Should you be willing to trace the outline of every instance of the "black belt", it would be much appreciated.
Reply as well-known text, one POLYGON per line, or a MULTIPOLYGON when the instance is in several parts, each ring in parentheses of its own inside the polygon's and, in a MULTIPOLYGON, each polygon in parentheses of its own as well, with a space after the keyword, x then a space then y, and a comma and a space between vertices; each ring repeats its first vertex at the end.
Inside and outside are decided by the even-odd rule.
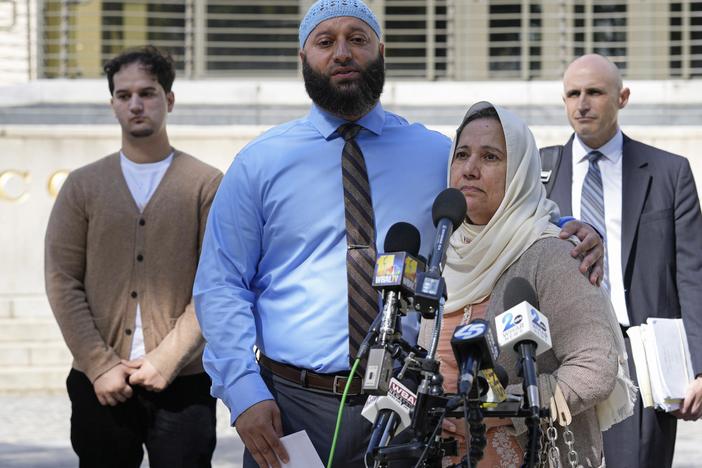
MULTIPOLYGON (((300 385, 305 388, 319 390, 341 395, 350 376, 346 375, 322 374, 275 361, 267 357, 261 353, 258 360, 259 364, 281 378, 300 385)), ((361 394, 362 386, 362 379, 356 375, 352 379, 348 395, 357 395, 361 394)))

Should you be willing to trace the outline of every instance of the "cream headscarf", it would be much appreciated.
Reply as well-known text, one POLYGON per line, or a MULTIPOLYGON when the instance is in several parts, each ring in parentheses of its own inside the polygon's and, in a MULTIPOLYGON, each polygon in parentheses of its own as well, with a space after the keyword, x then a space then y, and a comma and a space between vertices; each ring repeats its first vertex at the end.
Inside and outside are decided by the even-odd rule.
MULTIPOLYGON (((521 119, 511 112, 487 102, 479 102, 471 107, 464 118, 463 123, 476 112, 491 107, 497 111, 505 136, 507 155, 507 166, 504 198, 490 221, 484 226, 471 225, 466 221, 453 233, 447 252, 447 260, 443 273, 446 282, 448 298, 445 307, 446 312, 456 311, 467 305, 481 302, 490 295, 498 279, 535 241, 547 237, 557 237, 560 229, 549 221, 559 218, 558 206, 547 198, 545 190, 540 180, 541 167, 539 151, 532 133, 521 119)), ((449 168, 460 136, 456 133, 449 156, 449 168)))

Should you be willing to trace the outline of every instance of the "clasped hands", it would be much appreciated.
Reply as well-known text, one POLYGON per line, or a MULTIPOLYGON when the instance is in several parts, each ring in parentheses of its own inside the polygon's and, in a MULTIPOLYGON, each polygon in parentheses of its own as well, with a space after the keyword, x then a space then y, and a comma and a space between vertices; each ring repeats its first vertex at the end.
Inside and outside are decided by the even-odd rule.
POLYGON ((139 385, 150 391, 159 392, 165 389, 168 384, 168 382, 150 362, 142 357, 131 361, 123 360, 116 366, 106 372, 96 379, 93 384, 96 395, 100 404, 104 406, 114 406, 127 400, 133 395, 133 390, 132 386, 139 385))

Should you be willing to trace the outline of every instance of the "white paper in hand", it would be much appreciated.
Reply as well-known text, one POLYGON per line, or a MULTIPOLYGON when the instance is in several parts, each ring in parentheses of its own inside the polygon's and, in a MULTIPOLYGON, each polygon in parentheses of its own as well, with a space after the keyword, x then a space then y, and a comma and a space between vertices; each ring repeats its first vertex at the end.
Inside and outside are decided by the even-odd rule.
POLYGON ((281 464, 283 468, 324 468, 324 466, 312 444, 312 443, 305 430, 285 436, 280 439, 287 451, 289 456, 289 463, 285 464, 281 464))

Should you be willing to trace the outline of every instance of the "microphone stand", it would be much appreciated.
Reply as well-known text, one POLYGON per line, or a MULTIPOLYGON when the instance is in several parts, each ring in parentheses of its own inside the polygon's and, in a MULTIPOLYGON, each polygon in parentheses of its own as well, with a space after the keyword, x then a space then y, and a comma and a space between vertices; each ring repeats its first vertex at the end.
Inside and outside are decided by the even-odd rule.
POLYGON ((519 344, 520 354, 520 365, 518 369, 519 374, 522 378, 522 384, 524 395, 529 397, 524 399, 525 410, 529 413, 525 420, 528 431, 528 437, 524 455, 524 460, 522 468, 529 468, 537 466, 540 460, 541 444, 540 411, 539 404, 538 381, 533 349, 535 343, 530 342, 519 344))

